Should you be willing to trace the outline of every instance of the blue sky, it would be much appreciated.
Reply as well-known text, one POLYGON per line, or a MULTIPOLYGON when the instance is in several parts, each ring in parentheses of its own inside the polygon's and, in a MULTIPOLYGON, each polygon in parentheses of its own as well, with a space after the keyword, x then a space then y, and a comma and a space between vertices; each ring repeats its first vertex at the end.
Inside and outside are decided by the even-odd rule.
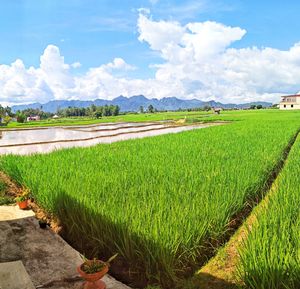
POLYGON ((0 14, 0 63, 9 64, 18 58, 22 59, 26 65, 38 66, 40 54, 48 44, 55 44, 59 47, 67 62, 81 61, 82 70, 108 62, 116 56, 124 58, 127 62, 139 67, 139 71, 133 72, 140 77, 147 77, 154 72, 148 68, 148 64, 161 61, 149 49, 147 44, 139 42, 137 38, 137 25, 138 9, 142 7, 150 8, 154 19, 176 20, 184 24, 191 21, 202 21, 211 20, 231 26, 238 26, 247 30, 247 36, 235 44, 236 47, 259 46, 268 46, 286 50, 293 44, 300 40, 300 24, 299 17, 300 1, 267 1, 217 1, 160 1, 156 1, 152 1, 78 0, 39 0, 2 0, 0 14))
MULTIPOLYGON (((145 0, 141 1, 91 0, 42 0, 2 0, 0 12, 0 65, 10 65, 17 59, 21 59, 27 69, 33 65, 36 69, 40 64, 40 57, 48 45, 53 45, 59 48, 60 55, 64 56, 65 63, 80 62, 81 66, 72 72, 73 76, 85 74, 91 67, 97 67, 110 62, 116 57, 124 59, 128 64, 136 68, 126 70, 126 77, 138 79, 145 79, 154 78, 157 70, 153 65, 165 64, 166 60, 160 49, 151 49, 151 43, 146 39, 140 42, 139 37, 141 33, 137 25, 140 8, 146 8, 150 10, 147 14, 149 19, 154 22, 164 21, 177 23, 184 26, 190 23, 202 23, 206 21, 212 21, 226 26, 238 27, 247 31, 240 40, 233 41, 225 48, 250 48, 255 46, 261 49, 269 47, 283 51, 288 50, 296 43, 300 41, 300 24, 299 17, 300 1, 265 1, 217 0, 213 1, 199 0, 181 1, 145 0)), ((298 84, 293 84, 288 90, 293 90, 298 84)), ((212 98, 219 98, 215 94, 212 98)))

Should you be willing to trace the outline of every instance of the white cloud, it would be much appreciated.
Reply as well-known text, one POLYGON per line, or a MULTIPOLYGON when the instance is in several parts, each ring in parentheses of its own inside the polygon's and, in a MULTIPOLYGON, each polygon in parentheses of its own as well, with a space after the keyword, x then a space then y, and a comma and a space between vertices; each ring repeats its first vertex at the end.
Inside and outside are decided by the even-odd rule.
POLYGON ((175 44, 180 42, 184 34, 184 28, 177 22, 172 22, 162 21, 156 22, 149 19, 146 13, 140 13, 138 21, 139 39, 141 41, 145 41, 149 43, 151 49, 160 51, 168 46, 171 46, 175 44))
POLYGON ((80 62, 75 62, 70 65, 66 63, 63 56, 61 56, 59 48, 49 44, 40 58, 40 66, 37 68, 31 67, 26 69, 22 61, 18 59, 10 65, 0 65, 0 103, 25 103, 38 101, 45 102, 55 99, 70 99, 74 98, 87 99, 94 99, 98 97, 111 98, 117 95, 122 91, 126 91, 131 92, 132 90, 127 87, 128 84, 126 79, 115 79, 111 72, 116 71, 125 71, 134 70, 135 67, 126 63, 122 58, 116 58, 111 62, 95 68, 91 68, 88 72, 81 76, 73 76, 70 70, 71 68, 77 68, 81 66, 80 62))
POLYGON ((107 64, 103 65, 100 67, 101 69, 110 71, 113 70, 124 70, 126 71, 133 70, 137 69, 133 66, 128 64, 121 58, 113 58, 115 59, 111 62, 107 64))
POLYGON ((75 62, 71 64, 72 68, 76 68, 74 69, 79 68, 81 67, 81 63, 79 62, 75 62))
POLYGON ((240 49, 232 48, 232 44, 242 39, 247 32, 239 27, 232 27, 211 21, 187 23, 183 25, 175 21, 154 21, 148 11, 140 10, 138 21, 139 40, 148 44, 151 50, 156 52, 163 60, 162 64, 151 65, 156 71, 155 77, 151 79, 136 79, 123 76, 129 71, 136 68, 123 59, 117 57, 107 64, 91 68, 82 75, 73 75, 73 70, 81 66, 79 62, 67 64, 58 47, 51 45, 47 46, 40 58, 40 65, 36 68, 32 67, 26 68, 22 60, 18 59, 10 65, 0 65, 0 103, 13 103, 44 102, 55 99, 94 99, 98 98, 111 99, 121 94, 127 96, 143 94, 147 97, 155 97, 159 98, 173 96, 184 98, 196 98, 204 100, 213 99, 224 102, 233 102, 237 103, 256 100, 279 101, 279 95, 299 91, 300 87, 300 42, 285 51, 272 48, 263 48, 251 47, 240 49))
POLYGON ((157 65, 156 80, 161 82, 177 84, 181 89, 182 96, 189 98, 193 97, 207 100, 212 98, 226 102, 241 102, 261 99, 278 102, 278 96, 283 93, 296 92, 300 87, 300 44, 296 44, 286 51, 270 48, 258 48, 254 47, 242 49, 229 48, 233 43, 242 39, 247 32, 239 27, 231 27, 211 21, 181 25, 177 22, 153 21, 146 13, 141 13, 139 17, 138 26, 140 33, 139 40, 147 42, 150 48, 159 52, 165 63, 157 65))

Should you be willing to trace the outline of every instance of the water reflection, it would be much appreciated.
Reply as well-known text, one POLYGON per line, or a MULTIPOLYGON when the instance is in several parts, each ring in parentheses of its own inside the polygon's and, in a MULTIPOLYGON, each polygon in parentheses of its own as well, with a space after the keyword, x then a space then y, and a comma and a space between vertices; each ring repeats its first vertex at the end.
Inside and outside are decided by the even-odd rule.
POLYGON ((44 129, 24 130, 6 131, 0 132, 1 137, 0 138, 0 154, 19 154, 46 153, 63 148, 78 147, 76 146, 85 147, 95 145, 101 143, 108 143, 136 138, 141 138, 170 133, 177 133, 183 131, 208 127, 214 124, 201 124, 189 126, 185 126, 173 127, 164 123, 145 123, 135 124, 125 123, 123 124, 99 125, 86 127, 50 128, 44 129))
POLYGON ((38 129, 27 130, 4 131, 2 140, 0 142, 0 147, 6 146, 21 145, 29 144, 34 143, 34 144, 46 142, 82 140, 87 140, 96 137, 113 135, 119 133, 131 132, 143 130, 144 128, 151 129, 155 129, 164 127, 164 125, 159 123, 153 124, 154 123, 137 124, 133 124, 127 123, 125 124, 119 124, 107 126, 101 125, 90 127, 66 127, 68 128, 57 127, 38 129))

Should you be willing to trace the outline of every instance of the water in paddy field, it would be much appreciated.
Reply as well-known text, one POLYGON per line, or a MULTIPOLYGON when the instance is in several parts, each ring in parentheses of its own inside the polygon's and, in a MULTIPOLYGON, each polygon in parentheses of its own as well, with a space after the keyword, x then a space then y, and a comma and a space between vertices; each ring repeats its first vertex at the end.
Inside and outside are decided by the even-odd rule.
POLYGON ((202 124, 186 126, 173 126, 169 123, 159 122, 154 123, 113 123, 85 126, 57 127, 51 127, 28 129, 4 130, 0 131, 0 154, 18 154, 47 153, 58 149, 74 147, 85 147, 95 145, 101 143, 108 143, 136 138, 140 138, 171 133, 175 133, 188 130, 204 128, 213 125, 211 124, 202 124))

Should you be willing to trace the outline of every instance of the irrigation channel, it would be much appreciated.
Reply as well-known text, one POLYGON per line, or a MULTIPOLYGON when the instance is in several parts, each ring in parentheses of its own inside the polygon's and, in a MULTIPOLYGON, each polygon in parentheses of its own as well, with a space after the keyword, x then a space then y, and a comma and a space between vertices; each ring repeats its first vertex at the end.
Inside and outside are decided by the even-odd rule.
POLYGON ((74 147, 85 147, 95 145, 101 143, 110 143, 130 139, 147 137, 171 133, 176 133, 195 129, 199 129, 222 124, 223 123, 211 123, 188 125, 176 125, 171 122, 146 122, 142 123, 109 123, 96 125, 80 126, 43 127, 27 129, 0 130, 0 154, 16 154, 23 155, 37 153, 48 153, 55 150, 74 147))

